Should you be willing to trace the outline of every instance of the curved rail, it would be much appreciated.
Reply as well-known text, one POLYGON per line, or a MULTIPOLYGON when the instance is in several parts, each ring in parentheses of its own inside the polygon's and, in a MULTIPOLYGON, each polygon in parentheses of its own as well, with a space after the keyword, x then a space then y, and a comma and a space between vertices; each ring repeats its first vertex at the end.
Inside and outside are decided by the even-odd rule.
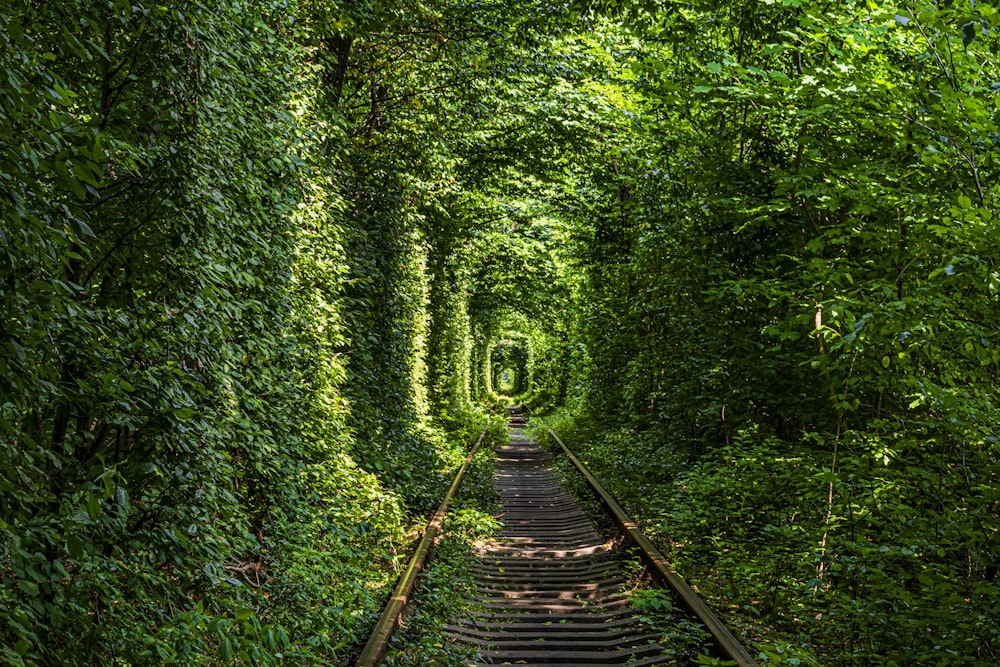
POLYGON ((552 430, 548 429, 550 435, 586 480, 631 544, 637 547, 654 580, 660 585, 671 589, 676 593, 684 607, 702 623, 711 634, 724 659, 735 661, 737 667, 760 667, 738 640, 643 533, 620 505, 606 490, 552 430))
POLYGON ((422 569, 434 540, 439 532, 448 507, 462 480, 467 469, 483 442, 487 429, 485 428, 456 475, 441 504, 427 525, 422 538, 406 570, 399 580, 392 596, 383 611, 369 639, 355 663, 355 667, 373 667, 379 663, 386 651, 389 640, 400 624, 401 616, 408 604, 419 573, 422 569))

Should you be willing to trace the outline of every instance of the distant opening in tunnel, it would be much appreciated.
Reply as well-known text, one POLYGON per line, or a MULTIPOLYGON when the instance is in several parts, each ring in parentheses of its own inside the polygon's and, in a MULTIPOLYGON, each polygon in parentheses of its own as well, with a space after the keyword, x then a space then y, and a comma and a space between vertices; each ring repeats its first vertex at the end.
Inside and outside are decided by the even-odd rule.
POLYGON ((493 393, 504 396, 516 396, 526 393, 528 389, 528 353, 525 347, 512 340, 499 340, 490 351, 490 388, 493 393))

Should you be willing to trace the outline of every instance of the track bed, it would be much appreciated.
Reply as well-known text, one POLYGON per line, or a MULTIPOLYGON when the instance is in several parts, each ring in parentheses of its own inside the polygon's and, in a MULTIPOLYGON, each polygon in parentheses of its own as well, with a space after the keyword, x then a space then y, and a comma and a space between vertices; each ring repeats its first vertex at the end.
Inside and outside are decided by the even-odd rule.
POLYGON ((612 545, 605 542, 577 500, 568 493, 549 462, 550 455, 536 443, 529 441, 514 421, 510 444, 498 449, 495 482, 501 500, 503 528, 495 541, 481 548, 473 568, 477 581, 477 610, 447 625, 449 639, 476 648, 481 665, 509 664, 524 665, 628 665, 634 667, 671 664, 653 633, 642 625, 630 605, 626 580, 612 545))

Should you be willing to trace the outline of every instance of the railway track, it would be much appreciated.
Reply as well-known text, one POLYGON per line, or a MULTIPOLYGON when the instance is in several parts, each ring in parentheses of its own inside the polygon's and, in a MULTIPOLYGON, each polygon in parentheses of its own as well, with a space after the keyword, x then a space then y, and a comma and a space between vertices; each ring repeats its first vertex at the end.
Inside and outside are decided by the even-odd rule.
MULTIPOLYGON (((502 530, 490 543, 480 546, 470 570, 475 578, 476 598, 463 617, 452 619, 445 625, 443 639, 473 649, 477 665, 566 666, 623 665, 634 667, 678 665, 675 659, 666 655, 658 633, 642 624, 629 596, 629 581, 621 566, 616 540, 605 540, 579 502, 569 493, 552 465, 552 455, 524 434, 525 419, 516 410, 510 418, 511 435, 509 443, 497 449, 494 482, 500 498, 502 530)), ((740 667, 758 667, 754 660, 647 539, 554 433, 550 434, 583 475, 627 541, 637 548, 653 583, 673 591, 680 607, 686 608, 712 635, 716 655, 740 667)), ((413 559, 356 665, 362 667, 377 665, 412 591, 414 581, 464 471, 464 465, 431 523, 413 559)), ((478 442, 466 462, 466 467, 479 446, 478 442)))
POLYGON ((628 582, 619 565, 614 546, 604 540, 577 500, 568 494, 550 463, 551 455, 515 429, 510 444, 498 449, 495 482, 501 499, 503 528, 494 543, 482 547, 472 570, 477 580, 477 610, 445 628, 451 640, 476 647, 483 664, 566 665, 620 664, 635 667, 666 664, 656 634, 640 623, 625 591, 628 582))

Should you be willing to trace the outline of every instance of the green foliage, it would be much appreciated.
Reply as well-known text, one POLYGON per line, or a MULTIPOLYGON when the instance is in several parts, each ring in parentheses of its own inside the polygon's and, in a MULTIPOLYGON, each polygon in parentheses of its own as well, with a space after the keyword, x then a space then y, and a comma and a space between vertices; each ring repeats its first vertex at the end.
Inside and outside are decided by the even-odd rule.
POLYGON ((673 549, 671 555, 717 605, 751 615, 783 641, 760 647, 766 661, 835 664, 988 664, 995 659, 993 630, 978 624, 993 611, 985 597, 995 590, 995 508, 978 489, 995 484, 996 345, 994 271, 996 245, 988 231, 996 212, 996 96, 984 72, 995 68, 996 9, 913 3, 902 8, 859 3, 825 7, 806 3, 696 4, 657 14, 637 5, 629 19, 637 45, 628 55, 636 121, 610 163, 589 162, 589 192, 580 190, 577 261, 584 274, 577 305, 570 405, 576 407, 578 439, 592 437, 591 464, 635 504, 673 549))
POLYGON ((639 589, 632 592, 632 603, 643 623, 648 627, 661 635, 660 642, 665 648, 664 655, 681 664, 729 664, 724 662, 714 663, 705 662, 705 647, 710 635, 702 625, 693 621, 688 615, 675 608, 671 594, 661 589, 639 589))
POLYGON ((718 606, 754 620, 762 660, 774 664, 989 664, 996 661, 997 537, 997 243, 997 33, 1000 15, 992 3, 658 3, 339 3, 320 0, 153 5, 85 0, 46 4, 17 0, 0 7, 0 529, 2 541, 0 660, 3 664, 337 663, 360 642, 395 574, 409 527, 435 506, 465 447, 506 393, 552 422, 587 446, 595 470, 628 498, 718 606))
MULTIPOLYGON (((435 504, 447 473, 480 417, 467 402, 449 424, 452 441, 421 421, 426 415, 423 363, 427 278, 416 219, 402 212, 403 199, 417 192, 401 155, 394 189, 382 189, 374 124, 352 116, 326 84, 347 75, 339 90, 365 85, 366 64, 337 58, 338 22, 356 44, 413 24, 402 6, 368 13, 317 3, 231 3, 220 9, 187 2, 164 7, 81 1, 55 6, 16 2, 2 8, 4 85, 0 91, 0 280, 4 281, 0 375, 0 530, 3 534, 2 664, 272 664, 288 658, 302 664, 343 660, 374 619, 382 589, 393 580, 410 513, 435 504), (378 194, 377 202, 356 206, 362 191, 378 194), (379 430, 369 428, 379 414, 392 422, 379 430), (361 251, 373 241, 380 256, 361 251)), ((417 22, 435 20, 428 8, 417 22)))
POLYGON ((8 42, 2 66, 7 75, 2 110, 4 134, 4 243, 3 463, 6 599, 14 611, 2 629, 7 663, 93 664, 95 654, 146 663, 153 656, 187 663, 193 655, 215 654, 214 639, 179 648, 170 633, 201 624, 177 615, 203 597, 207 616, 219 614, 225 598, 249 599, 226 567, 258 549, 268 485, 296 470, 294 461, 278 454, 277 432, 293 438, 295 430, 282 408, 296 399, 280 361, 292 352, 284 329, 286 280, 294 234, 285 216, 296 206, 294 132, 280 101, 291 95, 293 51, 271 39, 283 23, 270 14, 276 7, 234 4, 219 13, 186 3, 170 9, 80 2, 58 8, 15 3, 2 17, 8 42), (159 633, 135 632, 134 613, 159 633), (230 103, 243 110, 239 120, 224 110, 230 103))
POLYGON ((449 620, 462 617, 475 601, 475 578, 468 568, 474 560, 473 549, 477 543, 492 537, 499 528, 499 524, 489 512, 495 500, 493 485, 493 447, 485 447, 473 460, 442 528, 442 537, 436 542, 432 558, 419 578, 413 606, 406 617, 404 630, 396 634, 384 661, 384 665, 407 666, 438 665, 442 667, 475 662, 475 654, 466 646, 458 646, 442 637, 444 626, 449 620))

